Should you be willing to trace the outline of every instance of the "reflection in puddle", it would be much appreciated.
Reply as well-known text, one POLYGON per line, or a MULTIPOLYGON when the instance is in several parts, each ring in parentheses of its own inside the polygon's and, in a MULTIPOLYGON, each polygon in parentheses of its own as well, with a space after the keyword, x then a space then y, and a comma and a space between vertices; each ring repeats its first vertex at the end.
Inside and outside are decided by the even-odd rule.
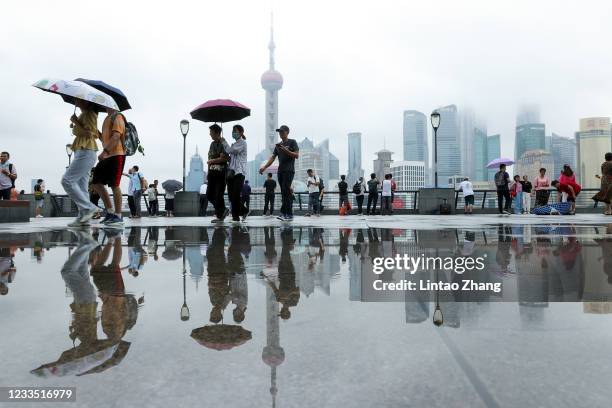
MULTIPOLYGON (((612 314, 612 226, 598 227, 498 225, 477 230, 393 230, 389 229, 335 230, 316 228, 216 228, 170 227, 128 228, 123 233, 99 230, 84 232, 58 231, 0 236, 0 306, 12 312, 32 306, 20 300, 40 286, 53 286, 61 278, 69 303, 60 303, 62 293, 50 292, 40 298, 46 308, 25 317, 31 326, 44 325, 45 319, 69 313, 67 336, 55 324, 44 329, 50 341, 41 340, 36 347, 41 351, 28 369, 38 381, 126 370, 133 376, 143 353, 132 348, 153 325, 174 340, 167 340, 170 348, 177 338, 189 340, 176 350, 177 355, 197 346, 198 356, 218 362, 217 354, 249 373, 259 370, 248 357, 256 353, 270 369, 269 389, 274 405, 279 394, 277 370, 282 364, 288 370, 301 369, 286 363, 287 354, 297 358, 309 348, 322 348, 327 340, 341 344, 345 335, 364 313, 371 316, 370 323, 358 327, 365 339, 394 325, 374 313, 382 307, 390 317, 397 309, 391 304, 384 306, 365 302, 371 301, 400 300, 403 321, 429 339, 446 328, 457 334, 480 326, 474 321, 498 313, 492 303, 511 300, 503 313, 494 319, 499 328, 505 324, 525 330, 550 330, 545 311, 555 302, 579 302, 581 314, 612 314), (368 286, 374 258, 403 256, 486 257, 486 270, 462 274, 478 282, 502 282, 503 294, 437 292, 427 293, 400 293, 398 298, 371 299, 368 286), (518 310, 518 324, 509 317, 511 309, 518 310), (287 338, 281 343, 281 325, 287 338), (24 279, 16 279, 18 270, 24 279)), ((402 278, 406 272, 387 269, 377 277, 387 283, 402 278)), ((435 269, 435 280, 457 281, 457 273, 435 269)), ((4 341, 18 346, 23 338, 20 329, 9 332, 4 341)), ((349 358, 357 362, 367 358, 362 352, 332 358, 336 365, 349 358)), ((172 363, 172 356, 155 353, 160 365, 172 363)), ((591 320, 571 321, 584 329, 591 327, 591 320)), ((0 314, 0 326, 9 325, 8 314, 0 314)), ((24 379, 22 371, 9 369, 9 375, 24 379)))

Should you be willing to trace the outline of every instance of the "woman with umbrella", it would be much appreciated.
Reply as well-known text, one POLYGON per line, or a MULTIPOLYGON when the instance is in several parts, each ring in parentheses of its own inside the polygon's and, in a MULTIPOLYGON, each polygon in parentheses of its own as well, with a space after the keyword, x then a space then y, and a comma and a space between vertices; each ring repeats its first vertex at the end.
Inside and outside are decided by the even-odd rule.
POLYGON ((70 117, 72 133, 75 137, 71 147, 74 157, 62 178, 62 186, 69 196, 75 203, 78 208, 79 215, 76 219, 68 225, 72 226, 80 226, 87 223, 97 213, 97 208, 89 199, 88 187, 90 170, 96 164, 96 152, 98 149, 96 141, 99 137, 100 133, 97 127, 98 114, 94 104, 81 99, 75 99, 75 105, 81 112, 78 117, 74 114, 70 117))
POLYGON ((246 220, 247 209, 242 205, 241 196, 246 173, 247 151, 246 137, 244 134, 244 128, 238 124, 233 126, 232 133, 232 137, 235 141, 230 147, 224 138, 221 139, 224 147, 230 158, 229 165, 227 172, 227 185, 228 195, 231 205, 232 220, 239 223, 241 215, 246 220))

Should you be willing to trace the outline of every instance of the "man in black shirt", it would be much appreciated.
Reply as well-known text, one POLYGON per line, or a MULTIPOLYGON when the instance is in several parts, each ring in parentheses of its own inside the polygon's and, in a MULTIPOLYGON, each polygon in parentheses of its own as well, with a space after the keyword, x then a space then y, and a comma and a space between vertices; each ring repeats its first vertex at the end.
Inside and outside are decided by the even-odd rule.
POLYGON ((341 174, 340 178, 342 179, 338 182, 339 198, 339 205, 340 209, 346 202, 348 209, 348 185, 346 181, 345 182, 346 176, 341 174))
POLYGON ((226 168, 228 159, 228 155, 224 148, 221 133, 221 126, 214 124, 209 127, 212 140, 208 154, 208 185, 206 194, 209 202, 213 204, 216 218, 212 220, 213 223, 222 222, 230 211, 225 207, 224 194, 226 186, 226 168))
POLYGON ((299 156, 299 147, 296 141, 288 138, 290 130, 288 126, 284 125, 275 130, 280 134, 281 142, 276 145, 272 155, 264 166, 260 168, 260 175, 278 158, 279 163, 277 175, 282 197, 281 216, 276 218, 285 221, 289 221, 293 220, 292 205, 292 194, 291 187, 295 173, 294 166, 295 161, 299 156))
POLYGON ((265 194, 265 202, 264 207, 263 214, 266 215, 272 216, 274 209, 274 205, 275 191, 277 184, 273 177, 273 173, 268 173, 266 181, 264 182, 265 194), (269 212, 267 211, 269 207, 269 212))

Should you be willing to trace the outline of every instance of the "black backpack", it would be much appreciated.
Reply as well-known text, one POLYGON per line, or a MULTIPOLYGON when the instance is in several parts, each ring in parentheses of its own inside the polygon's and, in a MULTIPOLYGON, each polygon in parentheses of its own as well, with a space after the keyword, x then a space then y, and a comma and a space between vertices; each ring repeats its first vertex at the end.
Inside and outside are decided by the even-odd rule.
POLYGON ((361 184, 358 182, 356 182, 353 186, 353 193, 356 194, 361 194, 361 184))
POLYGON ((325 188, 324 187, 323 179, 319 178, 319 191, 321 191, 325 188))
MULTIPOLYGON (((12 173, 13 171, 13 167, 12 163, 9 163, 9 173, 12 173)), ((11 180, 12 188, 15 188, 15 179, 11 178, 10 178, 11 180)))
POLYGON ((125 150, 126 156, 133 156, 138 150, 144 157, 144 149, 140 143, 140 142, 137 130, 134 124, 127 121, 126 117, 121 113, 115 113, 111 119, 111 130, 114 123, 115 119, 117 115, 121 115, 124 121, 125 125, 125 129, 124 140, 123 145, 125 150))

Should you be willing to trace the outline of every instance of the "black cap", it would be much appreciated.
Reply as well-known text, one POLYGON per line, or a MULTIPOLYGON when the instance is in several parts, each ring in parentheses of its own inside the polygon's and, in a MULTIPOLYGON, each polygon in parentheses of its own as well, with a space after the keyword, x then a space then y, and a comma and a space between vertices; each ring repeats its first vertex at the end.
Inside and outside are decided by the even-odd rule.
POLYGON ((290 130, 288 126, 284 125, 280 126, 277 130, 276 128, 276 132, 284 131, 289 132, 290 130))

